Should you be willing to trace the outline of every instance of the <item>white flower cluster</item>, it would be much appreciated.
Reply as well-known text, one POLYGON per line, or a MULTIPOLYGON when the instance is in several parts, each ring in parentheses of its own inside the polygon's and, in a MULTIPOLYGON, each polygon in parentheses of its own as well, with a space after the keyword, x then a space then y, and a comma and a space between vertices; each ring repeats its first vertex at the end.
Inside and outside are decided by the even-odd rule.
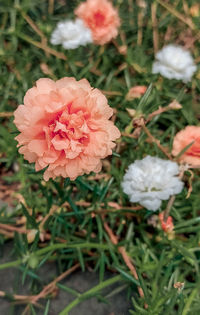
POLYGON ((190 81, 193 75, 197 68, 195 64, 192 56, 189 51, 186 50, 180 46, 175 46, 177 45, 170 44, 161 49, 156 55, 156 59, 154 63, 153 62, 153 67, 152 72, 155 73, 159 73, 163 76, 169 79, 174 79, 181 80, 186 83, 190 81))
POLYGON ((171 195, 177 194, 181 192, 183 188, 183 182, 178 178, 179 170, 178 163, 167 160, 164 160, 157 157, 147 156, 141 160, 137 160, 133 163, 129 165, 128 169, 123 179, 122 186, 123 190, 129 197, 131 202, 137 202, 146 208, 150 210, 157 210, 161 205, 162 200, 168 200, 171 195))
POLYGON ((58 23, 56 28, 53 32, 51 36, 51 41, 50 39, 51 44, 56 45, 62 44, 62 46, 66 49, 74 49, 79 47, 80 46, 84 46, 89 43, 93 42, 91 33, 90 29, 86 27, 81 19, 76 19, 75 21, 69 20, 61 22, 58 23))

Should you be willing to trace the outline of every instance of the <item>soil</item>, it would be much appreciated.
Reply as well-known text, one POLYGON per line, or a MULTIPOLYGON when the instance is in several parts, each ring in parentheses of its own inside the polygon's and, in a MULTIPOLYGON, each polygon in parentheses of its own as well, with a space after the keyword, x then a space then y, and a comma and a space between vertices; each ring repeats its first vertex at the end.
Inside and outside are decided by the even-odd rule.
MULTIPOLYGON (((127 288, 122 289, 120 292, 105 300, 107 303, 98 301, 96 298, 92 298, 81 303, 71 310, 70 315, 129 315, 129 310, 131 306, 127 296, 127 288)), ((5 270, 0 270, 0 290, 11 294, 30 295, 32 294, 30 287, 30 278, 25 281, 24 285, 22 285, 22 271, 18 268, 10 268, 5 270)), ((86 291, 98 284, 99 282, 98 273, 87 271, 84 272, 78 271, 65 279, 61 283, 81 293, 86 291)), ((58 315, 69 303, 75 299, 75 296, 65 291, 58 289, 56 296, 50 300, 50 309, 48 315, 58 315)), ((40 277, 43 286, 52 281, 58 275, 56 263, 45 263, 37 273, 40 277)), ((6 314, 9 315, 22 315, 26 305, 16 305, 15 303, 8 301, 4 298, 1 298, 0 307, 0 315, 6 314)), ((17 259, 12 254, 13 244, 11 240, 2 246, 0 244, 0 264, 17 259)), ((41 300, 39 301, 41 308, 36 308, 36 315, 43 315, 47 300, 41 300)), ((103 291, 103 296, 110 293, 120 285, 118 283, 114 286, 110 287, 105 291, 103 291)), ((105 279, 107 279, 114 276, 111 272, 106 272, 105 279)), ((1 202, 0 206, 2 206, 1 202)))

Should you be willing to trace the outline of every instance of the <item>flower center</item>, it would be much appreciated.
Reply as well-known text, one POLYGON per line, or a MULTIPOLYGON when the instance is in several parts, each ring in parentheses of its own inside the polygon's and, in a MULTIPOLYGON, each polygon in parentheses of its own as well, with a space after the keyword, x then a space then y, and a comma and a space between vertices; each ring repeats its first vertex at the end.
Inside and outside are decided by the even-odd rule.
POLYGON ((98 12, 97 12, 94 14, 95 24, 97 27, 102 26, 103 22, 104 24, 105 18, 104 14, 102 14, 99 10, 98 12))
POLYGON ((55 150, 64 152, 66 157, 72 159, 79 155, 82 151, 84 146, 88 145, 89 139, 89 133, 90 131, 87 125, 87 115, 80 111, 70 114, 67 110, 61 113, 58 113, 54 119, 49 122, 48 127, 44 127, 45 136, 48 144, 48 148, 53 146, 55 150))
POLYGON ((141 191, 145 193, 148 192, 158 192, 163 190, 158 188, 152 187, 146 187, 141 191))

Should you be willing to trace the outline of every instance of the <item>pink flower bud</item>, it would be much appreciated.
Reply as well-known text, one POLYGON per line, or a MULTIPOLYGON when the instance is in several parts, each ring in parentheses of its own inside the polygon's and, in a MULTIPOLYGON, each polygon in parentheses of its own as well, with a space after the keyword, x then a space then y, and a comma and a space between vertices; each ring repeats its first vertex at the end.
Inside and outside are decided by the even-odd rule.
POLYGON ((161 223, 161 227, 163 231, 167 233, 171 233, 172 232, 174 228, 173 219, 171 216, 168 216, 167 220, 165 222, 164 217, 164 212, 162 212, 159 214, 159 218, 161 223))
POLYGON ((146 92, 147 88, 146 86, 135 86, 133 87, 132 87, 129 91, 126 96, 126 100, 130 101, 136 98, 139 98, 146 92))

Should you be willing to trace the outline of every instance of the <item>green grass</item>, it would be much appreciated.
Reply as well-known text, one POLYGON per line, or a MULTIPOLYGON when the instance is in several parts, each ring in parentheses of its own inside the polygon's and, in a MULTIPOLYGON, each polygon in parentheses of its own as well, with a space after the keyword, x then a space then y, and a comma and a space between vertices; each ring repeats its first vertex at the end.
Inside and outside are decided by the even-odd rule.
MULTIPOLYGON (((0 117, 0 163, 2 180, 11 186, 18 183, 17 193, 22 196, 20 200, 13 194, 14 213, 9 215, 4 207, 0 212, 0 223, 13 226, 19 217, 27 219, 26 228, 31 229, 38 229, 39 225, 37 218, 46 216, 53 207, 57 209, 47 220, 43 227, 51 236, 45 247, 40 249, 41 242, 37 233, 33 243, 28 244, 27 235, 16 232, 13 236, 0 234, 1 247, 6 246, 9 239, 13 237, 13 261, 0 266, 0 270, 12 266, 21 270, 22 282, 27 278, 36 294, 42 290, 37 280, 37 274, 41 266, 48 260, 54 260, 58 267, 58 275, 78 263, 83 271, 89 263, 99 274, 99 285, 78 297, 60 314, 65 314, 83 300, 92 296, 99 296, 101 289, 115 281, 127 284, 129 297, 133 304, 130 314, 166 315, 177 314, 200 314, 200 283, 199 272, 200 250, 200 219, 199 170, 195 170, 192 182, 193 190, 190 197, 186 199, 191 174, 187 171, 184 176, 185 186, 184 191, 177 196, 171 212, 175 225, 175 238, 170 241, 161 229, 148 225, 152 211, 127 209, 132 206, 122 191, 121 183, 126 167, 136 159, 140 159, 148 154, 166 158, 156 144, 147 142, 146 134, 142 132, 137 140, 123 135, 117 144, 117 153, 105 160, 102 172, 105 176, 100 179, 94 179, 87 175, 72 182, 67 179, 63 183, 59 178, 45 183, 42 178, 42 172, 35 174, 34 165, 29 164, 18 154, 14 138, 17 133, 12 117, 0 117), (135 281, 118 250, 119 245, 124 247, 134 262, 139 278, 135 281), (105 220, 119 240, 117 245, 112 244, 104 226, 105 220), (104 281, 104 272, 109 268, 116 271, 113 279, 104 281), (144 298, 140 298, 137 292, 137 284, 143 288, 144 298), (176 282, 185 283, 181 291, 173 287, 176 282), (14 173, 12 165, 17 165, 20 169, 14 173), (120 210, 115 209, 114 204, 119 204, 120 210), (60 243, 60 239, 66 240, 67 244, 60 243), (146 302, 148 309, 143 308, 146 302)), ((131 86, 152 84, 152 90, 146 101, 140 108, 145 116, 162 106, 166 106, 176 98, 182 105, 182 110, 171 110, 153 119, 147 126, 150 131, 163 145, 171 149, 174 135, 188 125, 199 125, 200 109, 199 111, 200 73, 198 69, 191 83, 185 84, 179 81, 166 79, 150 73, 154 56, 153 33, 151 10, 152 1, 146 1, 146 7, 142 23, 143 27, 137 27, 140 10, 135 0, 113 1, 119 10, 122 23, 121 31, 124 35, 124 43, 119 35, 116 41, 118 46, 127 45, 127 55, 121 55, 113 43, 103 47, 91 45, 67 52, 59 46, 51 46, 48 41, 57 21, 73 17, 73 10, 80 1, 56 1, 52 13, 50 8, 51 1, 7 0, 0 0, 0 113, 12 113, 22 101, 25 93, 40 77, 49 77, 56 80, 65 76, 73 76, 77 79, 87 78, 92 86, 107 92, 109 104, 116 110, 116 124, 123 133, 132 120, 125 108, 138 109, 139 100, 127 101, 125 97, 131 86), (53 51, 39 48, 37 43, 43 38, 26 22, 29 16, 47 40, 47 44, 53 51), (142 45, 137 45, 138 37, 142 30, 142 45)), ((197 1, 168 1, 176 11, 169 10, 163 6, 161 1, 155 1, 158 26, 159 49, 165 44, 175 42, 183 45, 189 42, 189 38, 198 38, 199 17, 191 17, 194 27, 191 31, 189 26, 178 18, 176 12, 186 16, 188 9, 197 1), (168 42, 165 34, 171 29, 168 42)), ((200 60, 198 39, 190 47, 196 61, 200 60)), ((33 305, 30 309, 33 315, 38 309, 33 305)), ((48 315, 49 301, 43 314, 48 315)), ((60 290, 68 291, 64 286, 58 284, 60 290)), ((163 202, 161 210, 165 209, 167 203, 163 202)))

